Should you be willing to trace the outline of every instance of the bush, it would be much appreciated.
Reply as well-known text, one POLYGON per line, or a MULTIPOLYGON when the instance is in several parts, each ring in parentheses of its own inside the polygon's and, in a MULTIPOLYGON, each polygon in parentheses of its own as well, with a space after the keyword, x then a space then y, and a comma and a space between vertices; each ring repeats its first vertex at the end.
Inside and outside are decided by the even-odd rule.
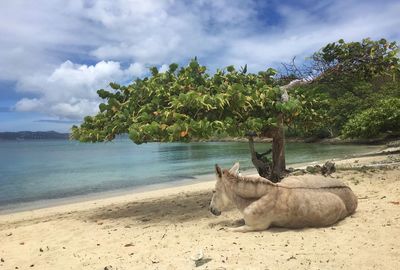
POLYGON ((343 137, 353 137, 351 138, 359 137, 368 138, 375 137, 383 133, 400 132, 400 98, 389 98, 384 100, 379 101, 374 107, 367 109, 357 114, 346 123, 343 128, 342 133, 343 137))

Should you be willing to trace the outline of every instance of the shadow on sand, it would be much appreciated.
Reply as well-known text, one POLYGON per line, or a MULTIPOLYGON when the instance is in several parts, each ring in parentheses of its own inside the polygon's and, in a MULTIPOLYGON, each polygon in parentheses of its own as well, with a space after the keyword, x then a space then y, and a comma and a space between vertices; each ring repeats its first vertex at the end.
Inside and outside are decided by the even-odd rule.
POLYGON ((88 213, 89 219, 90 221, 97 222, 104 220, 130 219, 128 221, 139 221, 147 223, 170 222, 174 223, 211 217, 208 207, 212 196, 211 192, 203 192, 205 191, 187 194, 183 193, 176 195, 158 199, 139 201, 135 201, 123 204, 117 204, 92 210, 93 213, 88 213))

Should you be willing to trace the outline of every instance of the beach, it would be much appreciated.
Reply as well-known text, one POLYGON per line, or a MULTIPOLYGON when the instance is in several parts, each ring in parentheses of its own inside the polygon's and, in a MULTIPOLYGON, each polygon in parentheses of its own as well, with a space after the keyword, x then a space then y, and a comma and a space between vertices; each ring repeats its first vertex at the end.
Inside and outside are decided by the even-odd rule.
POLYGON ((208 209, 215 181, 209 181, 193 184, 63 205, 21 212, 0 215, 0 269, 206 269, 400 269, 400 168, 397 164, 400 159, 398 154, 383 155, 355 158, 335 162, 340 169, 332 176, 342 180, 351 187, 358 198, 359 205, 355 214, 330 227, 297 229, 272 228, 261 232, 240 233, 228 232, 225 228, 239 226, 242 222, 240 213, 233 209, 215 218, 208 209), (193 259, 199 252, 204 258, 196 263, 193 259), (391 165, 381 167, 380 162, 391 165))

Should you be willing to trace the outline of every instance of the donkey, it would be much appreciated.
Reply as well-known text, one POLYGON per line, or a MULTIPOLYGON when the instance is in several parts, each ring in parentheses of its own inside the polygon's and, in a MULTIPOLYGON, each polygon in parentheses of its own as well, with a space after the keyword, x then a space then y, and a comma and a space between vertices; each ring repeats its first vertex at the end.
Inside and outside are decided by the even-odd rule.
POLYGON ((308 175, 287 177, 281 183, 274 183, 264 178, 256 176, 242 176, 238 173, 239 169, 239 163, 237 163, 229 170, 222 170, 217 164, 215 168, 217 179, 215 190, 210 205, 210 212, 218 217, 232 202, 244 216, 245 225, 237 228, 233 228, 232 231, 243 232, 265 230, 272 226, 291 228, 316 227, 322 227, 331 225, 354 213, 357 207, 357 198, 349 187, 340 181, 330 177, 308 175))

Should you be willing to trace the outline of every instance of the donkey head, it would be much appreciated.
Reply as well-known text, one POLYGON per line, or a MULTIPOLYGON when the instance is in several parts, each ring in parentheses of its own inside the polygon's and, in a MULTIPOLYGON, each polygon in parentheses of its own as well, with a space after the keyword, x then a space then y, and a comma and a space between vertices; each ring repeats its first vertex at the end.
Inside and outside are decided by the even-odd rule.
MULTIPOLYGON (((225 185, 223 180, 224 174, 220 167, 216 164, 215 166, 216 178, 216 183, 212 198, 210 205, 210 212, 218 217, 221 213, 221 211, 226 210, 229 205, 230 205, 231 201, 227 193, 225 185)), ((229 173, 234 174, 236 174, 235 175, 239 173, 239 163, 235 163, 231 169, 230 168, 229 173)))

